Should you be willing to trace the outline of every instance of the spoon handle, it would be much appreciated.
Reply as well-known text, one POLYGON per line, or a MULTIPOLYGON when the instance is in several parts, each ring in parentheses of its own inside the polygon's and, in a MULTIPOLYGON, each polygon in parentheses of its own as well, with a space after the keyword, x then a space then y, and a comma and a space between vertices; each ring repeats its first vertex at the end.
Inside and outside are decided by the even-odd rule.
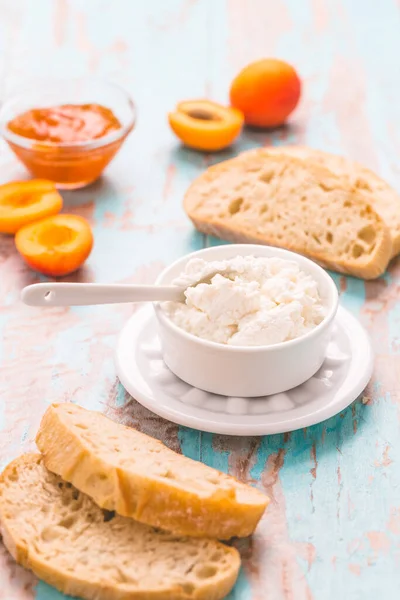
POLYGON ((21 298, 24 303, 31 306, 68 306, 125 303, 153 301, 173 301, 178 302, 184 300, 183 291, 180 287, 172 286, 142 285, 126 284, 105 284, 83 283, 51 282, 35 284, 26 287, 22 290, 21 298))

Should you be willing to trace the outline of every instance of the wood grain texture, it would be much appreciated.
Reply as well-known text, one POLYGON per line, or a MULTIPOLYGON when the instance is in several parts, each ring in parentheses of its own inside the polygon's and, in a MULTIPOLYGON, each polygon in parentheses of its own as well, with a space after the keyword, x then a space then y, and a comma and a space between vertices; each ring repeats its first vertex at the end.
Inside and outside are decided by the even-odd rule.
MULTIPOLYGON (((2 97, 27 80, 61 76, 105 76, 127 87, 138 105, 138 126, 102 179, 82 192, 64 193, 66 210, 87 216, 95 231, 95 248, 85 268, 68 281, 152 282, 165 264, 190 251, 218 242, 195 233, 182 211, 181 200, 188 183, 207 166, 253 146, 297 142, 345 154, 370 166, 400 189, 400 104, 397 97, 400 90, 400 9, 395 0, 304 0, 147 0, 0 0, 0 93, 2 97), (271 54, 295 63, 304 81, 304 97, 289 126, 273 133, 245 132, 237 147, 215 155, 201 155, 180 147, 167 127, 166 113, 181 99, 206 96, 225 102, 230 79, 245 62, 271 54)), ((376 353, 375 372, 363 402, 359 400, 337 417, 304 431, 261 438, 232 438, 195 432, 157 418, 128 397, 116 380, 113 356, 116 335, 133 310, 128 306, 38 310, 22 306, 18 299, 21 287, 42 279, 21 263, 10 238, 0 237, 0 458, 2 467, 21 452, 31 449, 40 418, 49 402, 72 401, 96 409, 165 441, 170 447, 259 486, 272 496, 272 504, 254 539, 240 542, 245 567, 230 600, 371 600, 379 595, 388 600, 399 598, 400 573, 400 260, 393 263, 385 277, 369 284, 335 275, 342 301, 369 329, 376 353)), ((0 599, 5 600, 59 600, 64 597, 15 565, 0 545, 0 599)), ((0 147, 0 181, 27 176, 3 143, 0 147)))

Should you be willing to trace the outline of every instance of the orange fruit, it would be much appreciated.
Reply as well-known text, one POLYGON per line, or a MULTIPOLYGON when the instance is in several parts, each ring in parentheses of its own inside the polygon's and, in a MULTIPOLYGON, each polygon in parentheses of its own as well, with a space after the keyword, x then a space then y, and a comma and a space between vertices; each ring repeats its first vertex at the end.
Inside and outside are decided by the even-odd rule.
POLYGON ((236 76, 231 85, 230 92, 230 102, 233 107, 243 112, 246 124, 261 128, 276 127, 282 125, 298 104, 301 93, 301 80, 293 67, 284 61, 276 59, 262 59, 248 65, 236 76))

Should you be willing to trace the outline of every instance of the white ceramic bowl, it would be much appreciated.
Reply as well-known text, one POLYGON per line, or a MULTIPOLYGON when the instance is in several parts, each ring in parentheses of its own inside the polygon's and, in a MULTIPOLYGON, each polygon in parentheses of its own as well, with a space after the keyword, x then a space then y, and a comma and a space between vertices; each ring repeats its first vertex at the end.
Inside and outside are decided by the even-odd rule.
POLYGON ((155 305, 158 327, 164 361, 172 372, 188 384, 206 391, 226 396, 255 397, 279 393, 302 384, 316 373, 323 363, 327 347, 331 337, 331 330, 338 305, 338 294, 336 286, 330 276, 319 266, 303 256, 285 250, 261 245, 234 244, 213 247, 194 252, 176 261, 162 272, 157 280, 157 284, 169 284, 183 271, 187 262, 194 257, 203 259, 207 261, 229 259, 239 255, 251 255, 263 257, 276 257, 297 262, 303 271, 311 275, 317 283, 322 300, 327 309, 327 314, 323 321, 311 331, 296 339, 269 346, 231 346, 198 338, 175 325, 164 312, 160 304, 155 305))

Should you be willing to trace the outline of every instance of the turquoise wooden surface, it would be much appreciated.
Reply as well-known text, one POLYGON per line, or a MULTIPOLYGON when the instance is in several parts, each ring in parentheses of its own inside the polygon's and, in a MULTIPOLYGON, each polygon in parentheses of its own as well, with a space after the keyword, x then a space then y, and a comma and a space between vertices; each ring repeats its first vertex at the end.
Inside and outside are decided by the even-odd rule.
MULTIPOLYGON (((67 280, 107 282, 152 282, 163 266, 183 254, 218 241, 196 234, 182 212, 181 199, 187 186, 206 166, 252 146, 298 142, 342 153, 370 165, 400 189, 400 132, 399 5, 393 0, 197 0, 16 0, 0 2, 0 93, 2 97, 29 79, 62 76, 105 76, 127 87, 138 106, 138 126, 102 180, 82 192, 64 193, 66 210, 87 216, 95 231, 95 248, 85 268, 67 280), (201 155, 180 147, 167 126, 166 114, 181 99, 206 96, 226 102, 229 82, 240 67, 250 60, 269 55, 285 58, 296 66, 304 81, 304 97, 288 128, 274 133, 246 132, 236 147, 217 155, 201 155)), ((23 307, 18 300, 21 287, 41 279, 18 258, 11 239, 2 237, 0 241, 0 387, 0 458, 2 466, 23 451, 34 448, 34 436, 44 409, 53 401, 72 401, 103 412, 165 441, 172 448, 253 483, 269 493, 273 501, 254 539, 240 542, 244 568, 230 600, 280 600, 371 599, 380 594, 388 600, 398 599, 400 582, 400 393, 400 262, 395 261, 382 279, 368 284, 336 275, 342 303, 361 319, 371 334, 376 354, 375 374, 364 396, 336 418, 303 431, 263 438, 234 438, 205 434, 173 425, 154 416, 128 397, 116 380, 113 355, 117 333, 133 309, 125 306, 42 310, 23 307)), ((64 597, 18 567, 0 547, 0 598, 6 600, 59 600, 64 597)), ((0 181, 27 176, 4 145, 0 145, 0 181)))

